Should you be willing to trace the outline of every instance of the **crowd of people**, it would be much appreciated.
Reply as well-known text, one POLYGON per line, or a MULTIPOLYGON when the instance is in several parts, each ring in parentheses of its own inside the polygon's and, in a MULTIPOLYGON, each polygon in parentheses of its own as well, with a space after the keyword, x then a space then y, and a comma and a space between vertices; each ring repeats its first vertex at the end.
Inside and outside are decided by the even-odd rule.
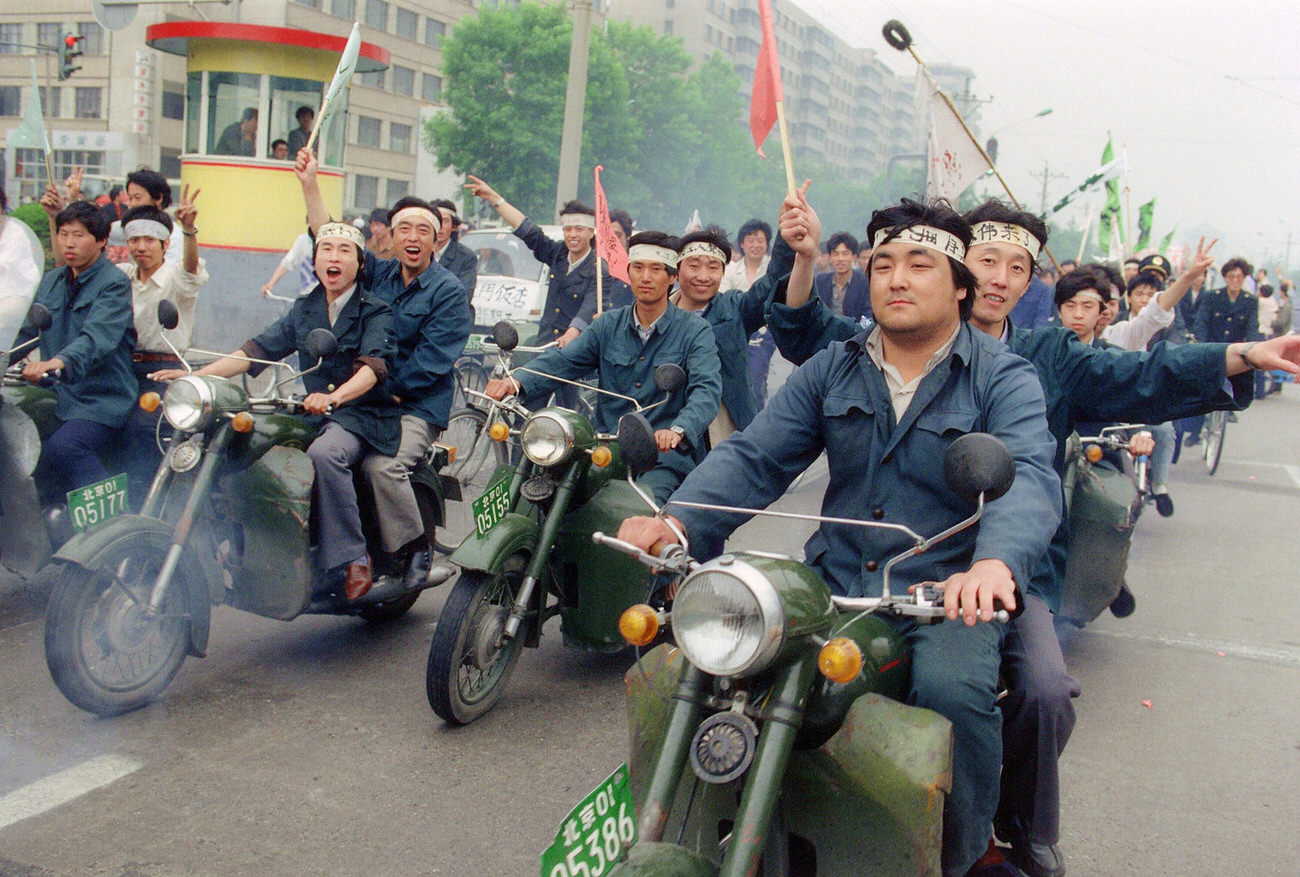
MULTIPOLYGON (((862 241, 846 230, 824 236, 806 184, 780 201, 776 227, 752 218, 734 236, 713 225, 679 236, 637 226, 622 210, 609 216, 627 252, 629 283, 615 280, 595 251, 596 210, 576 200, 564 205, 558 242, 487 182, 471 175, 464 190, 487 203, 551 272, 537 343, 555 343, 521 378, 490 381, 489 396, 519 395, 530 407, 574 402, 567 380, 592 375, 620 397, 600 395, 595 425, 612 432, 621 413, 658 400, 654 368, 669 361, 686 369, 686 387, 649 413, 662 463, 641 478, 657 499, 761 507, 773 502, 824 451, 830 468, 824 514, 885 519, 933 534, 970 514, 935 464, 955 436, 978 430, 1001 437, 1016 460, 1016 483, 975 528, 900 566, 899 575, 941 583, 950 624, 922 625, 893 618, 913 653, 910 702, 947 715, 955 732, 953 784, 944 809, 943 874, 1001 873, 1003 852, 1032 877, 1065 874, 1059 839, 1059 758, 1074 725, 1078 685, 1068 672, 1051 617, 1059 602, 1069 538, 1060 479, 1068 437, 1091 424, 1137 421, 1154 427, 1153 493, 1161 515, 1173 514, 1168 468, 1180 434, 1193 444, 1200 434, 1193 418, 1275 393, 1300 363, 1300 337, 1292 333, 1291 283, 1233 257, 1217 268, 1225 286, 1215 290, 1211 241, 1179 271, 1157 252, 1112 265, 1044 264, 1047 227, 1039 217, 991 200, 962 215, 946 203, 905 201, 873 211, 862 241), (776 351, 800 368, 769 399, 766 374, 776 351), (1024 611, 1007 626, 990 624, 996 602, 1024 611)), ((454 200, 406 197, 369 215, 365 231, 329 216, 316 181, 316 157, 288 136, 309 226, 262 289, 265 295, 287 274, 297 289, 289 313, 198 373, 230 377, 306 349, 303 340, 314 327, 331 329, 339 348, 309 381, 303 408, 323 423, 308 452, 315 469, 322 557, 350 600, 367 593, 378 567, 391 574, 422 576, 431 560, 408 475, 449 421, 454 367, 471 330, 478 257, 455 239, 460 222, 454 200), (374 494, 385 557, 367 554, 352 472, 359 466, 374 494)), ((133 478, 146 480, 157 461, 152 424, 134 404, 141 392, 184 376, 197 298, 209 276, 197 245, 198 192, 185 190, 175 205, 162 175, 143 169, 127 176, 123 200, 102 208, 80 199, 77 179, 45 192, 57 266, 40 281, 36 296, 55 316, 21 373, 32 382, 57 371, 58 427, 43 444, 38 473, 47 500, 107 476, 103 454, 124 429, 137 452, 133 478), (172 330, 159 325, 157 303, 166 298, 182 315, 172 330), (130 258, 115 267, 104 251, 116 233, 130 258)), ((838 595, 878 594, 883 560, 899 552, 898 533, 821 525, 805 546, 805 557, 838 595)), ((701 558, 718 551, 741 517, 691 509, 672 513, 701 558)), ((677 537, 662 517, 628 519, 619 535, 645 548, 677 537)), ((255 112, 221 135, 236 151, 256 128, 255 112)), ((299 114, 303 144, 313 119, 299 114)))

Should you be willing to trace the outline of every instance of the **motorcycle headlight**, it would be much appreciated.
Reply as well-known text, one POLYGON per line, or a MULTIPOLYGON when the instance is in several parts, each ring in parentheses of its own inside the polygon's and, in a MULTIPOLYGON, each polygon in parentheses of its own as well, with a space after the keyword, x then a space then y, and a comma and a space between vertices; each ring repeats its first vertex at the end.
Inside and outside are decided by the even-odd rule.
POLYGON ((552 466, 565 461, 572 454, 575 443, 574 431, 563 418, 545 410, 529 417, 521 432, 520 439, 524 454, 534 463, 541 466, 552 466))
POLYGON ((214 412, 214 395, 212 387, 203 378, 188 376, 176 380, 169 386, 163 398, 163 414, 168 423, 176 430, 187 432, 194 432, 203 429, 211 422, 214 412))
POLYGON ((708 673, 720 676, 734 676, 756 673, 767 667, 779 652, 785 626, 781 602, 771 580, 747 563, 725 555, 700 567, 683 582, 672 607, 672 625, 677 643, 691 663, 708 673))

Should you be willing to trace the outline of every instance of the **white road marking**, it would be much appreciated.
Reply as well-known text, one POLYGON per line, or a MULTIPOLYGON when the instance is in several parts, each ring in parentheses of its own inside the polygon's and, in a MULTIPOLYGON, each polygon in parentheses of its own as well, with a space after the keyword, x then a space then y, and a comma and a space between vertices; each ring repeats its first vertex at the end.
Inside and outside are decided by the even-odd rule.
POLYGON ((1300 667, 1300 649, 1283 647, 1267 648, 1241 643, 1226 642, 1192 635, 1161 635, 1145 634, 1119 630, 1099 630, 1091 627, 1086 630, 1086 634, 1123 638, 1137 641, 1192 649, 1196 651, 1217 653, 1221 652, 1226 656, 1238 657, 1256 661, 1300 667))
POLYGON ((24 819, 39 815, 126 776, 142 767, 142 763, 128 757, 105 754, 26 785, 0 798, 0 830, 24 819))
POLYGON ((1284 467, 1290 477, 1297 487, 1300 487, 1300 466, 1288 464, 1284 467))
POLYGON ((1225 458, 1224 461, 1233 464, 1285 470, 1295 485, 1300 488, 1300 465, 1275 463, 1269 462, 1232 459, 1225 458))

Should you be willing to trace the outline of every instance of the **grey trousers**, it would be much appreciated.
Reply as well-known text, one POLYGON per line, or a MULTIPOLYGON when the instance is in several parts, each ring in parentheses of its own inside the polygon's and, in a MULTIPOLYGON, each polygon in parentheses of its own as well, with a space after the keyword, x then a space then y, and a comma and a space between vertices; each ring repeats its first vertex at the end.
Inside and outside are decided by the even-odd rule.
POLYGON ((335 422, 329 421, 306 451, 315 469, 315 499, 318 523, 318 557, 320 565, 327 571, 366 557, 366 548, 351 468, 360 460, 365 452, 365 445, 359 438, 335 422))
POLYGON ((1011 622, 1002 649, 1002 670, 1008 693, 1001 701, 1003 750, 1000 799, 994 823, 998 837, 1004 841, 1020 838, 1042 845, 1056 844, 1059 839, 1059 781, 1058 760, 1076 723, 1072 700, 1081 694, 1080 684, 1068 674, 1050 610, 1042 599, 1024 594, 1025 611, 1011 622))
POLYGON ((412 415, 403 415, 400 446, 396 456, 373 454, 367 456, 362 465, 367 480, 373 490, 382 544, 385 551, 393 552, 425 533, 423 523, 410 481, 411 471, 424 456, 440 431, 422 418, 412 415))

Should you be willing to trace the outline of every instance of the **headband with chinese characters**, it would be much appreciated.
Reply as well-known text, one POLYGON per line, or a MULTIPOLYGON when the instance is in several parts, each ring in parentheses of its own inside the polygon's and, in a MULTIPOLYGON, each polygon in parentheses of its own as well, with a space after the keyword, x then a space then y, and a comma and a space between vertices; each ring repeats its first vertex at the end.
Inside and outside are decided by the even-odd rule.
POLYGON ((678 253, 674 250, 669 248, 651 244, 640 243, 631 246, 628 255, 629 264, 637 261, 650 262, 659 262, 671 268, 676 268, 678 261, 678 253))
POLYGON ((400 222, 417 217, 427 220, 435 230, 441 225, 441 217, 431 209, 415 205, 410 205, 401 209, 391 217, 390 226, 395 229, 400 222))
POLYGON ((947 231, 931 226, 917 224, 902 229, 894 228, 882 229, 877 232, 872 243, 873 250, 885 243, 892 242, 910 243, 934 250, 959 261, 965 259, 966 247, 961 239, 947 231))
POLYGON ((692 241, 683 246, 678 257, 679 262, 695 255, 700 255, 717 260, 725 266, 728 260, 723 250, 713 244, 706 241, 692 241))
POLYGON ((561 227, 568 227, 572 226, 595 229, 595 216, 581 213, 569 213, 561 215, 560 220, 561 227))
POLYGON ((972 228, 972 245, 997 242, 1006 242, 1022 247, 1028 251, 1032 259, 1036 259, 1041 248, 1041 244, 1035 236, 1022 226, 1006 222, 985 221, 975 224, 972 228))
POLYGON ((1094 300, 1098 302, 1103 308, 1109 304, 1109 299, 1103 297, 1100 293, 1093 289, 1083 289, 1071 297, 1071 299, 1094 300))
POLYGON ((161 241, 169 241, 171 233, 166 226, 156 220, 144 219, 136 219, 128 222, 123 229, 125 236, 128 240, 137 237, 148 237, 157 239, 161 241))
POLYGON ((317 243, 328 238, 343 239, 355 244, 360 249, 364 250, 364 239, 360 231, 354 226, 349 223, 341 222, 329 222, 320 226, 316 233, 317 243))

